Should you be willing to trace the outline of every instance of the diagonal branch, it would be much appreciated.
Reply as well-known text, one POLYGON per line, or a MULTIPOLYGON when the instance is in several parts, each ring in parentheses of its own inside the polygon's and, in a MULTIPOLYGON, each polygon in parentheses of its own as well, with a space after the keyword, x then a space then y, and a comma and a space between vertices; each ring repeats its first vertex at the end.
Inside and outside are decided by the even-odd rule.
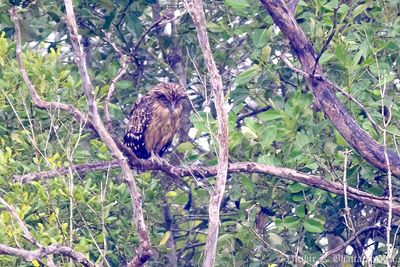
POLYGON ((26 225, 18 215, 14 207, 13 207, 1 197, 0 198, 0 204, 6 207, 6 208, 10 213, 15 220, 16 220, 24 235, 24 237, 32 244, 41 247, 41 246, 38 242, 32 235, 28 229, 26 225))
MULTIPOLYGON (((323 72, 321 67, 318 63, 315 68, 315 75, 305 79, 312 91, 317 105, 325 114, 351 147, 355 150, 372 165, 382 170, 387 171, 387 166, 385 158, 384 147, 374 140, 367 132, 362 129, 335 95, 335 90, 332 82, 325 78, 324 79, 318 78, 315 76, 324 77, 323 72)), ((314 68, 317 56, 311 43, 286 7, 282 0, 260 0, 271 16, 274 22, 280 29, 285 37, 289 39, 290 46, 299 59, 301 64, 301 69, 304 73, 311 74, 314 68)), ((388 157, 391 164, 391 171, 395 176, 400 177, 400 157, 394 150, 388 150, 388 157)))
POLYGON ((139 237, 140 244, 135 256, 128 266, 141 266, 152 256, 151 245, 144 220, 141 202, 141 197, 138 191, 136 183, 127 161, 123 154, 114 140, 107 131, 100 117, 96 103, 92 85, 88 72, 84 53, 80 41, 73 7, 72 0, 64 0, 66 15, 65 19, 69 32, 71 42, 73 49, 76 64, 77 64, 82 81, 83 89, 87 101, 89 114, 92 121, 93 125, 103 142, 106 144, 112 155, 118 162, 130 191, 133 210, 133 218, 136 224, 139 237))
POLYGON ((223 86, 221 76, 220 76, 211 51, 208 35, 206 30, 205 17, 203 6, 203 2, 200 0, 190 0, 184 2, 186 8, 189 12, 196 27, 199 44, 201 48, 210 78, 212 89, 214 96, 214 101, 217 115, 218 131, 217 141, 219 146, 218 157, 218 172, 217 172, 215 188, 211 195, 209 207, 209 227, 207 235, 207 239, 203 264, 206 267, 214 266, 215 262, 217 241, 219 229, 219 212, 221 203, 225 189, 228 165, 228 135, 227 112, 225 108, 223 86))
POLYGON ((66 112, 72 115, 72 116, 78 123, 82 124, 86 124, 89 128, 93 128, 92 124, 88 119, 86 114, 83 113, 77 109, 73 106, 68 104, 56 102, 50 102, 42 100, 37 92, 26 71, 23 60, 21 56, 22 51, 20 26, 18 21, 18 17, 16 7, 12 7, 10 11, 11 18, 13 22, 15 31, 16 47, 16 58, 18 63, 19 71, 21 75, 23 80, 27 87, 31 96, 33 104, 37 107, 41 109, 50 110, 56 110, 58 109, 66 112))

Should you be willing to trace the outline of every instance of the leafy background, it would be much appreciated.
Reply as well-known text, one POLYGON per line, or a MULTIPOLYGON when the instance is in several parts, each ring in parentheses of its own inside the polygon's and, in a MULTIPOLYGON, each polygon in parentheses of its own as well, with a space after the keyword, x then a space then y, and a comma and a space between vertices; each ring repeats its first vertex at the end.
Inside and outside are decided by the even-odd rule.
MULTIPOLYGON (((20 76, 15 58, 14 30, 8 14, 11 4, 24 6, 21 10, 22 39, 25 44, 24 57, 29 75, 43 99, 69 103, 85 111, 86 101, 82 93, 79 75, 73 61, 63 17, 63 6, 59 2, 40 0, 32 3, 15 1, 0 3, 0 193, 13 206, 41 244, 62 243, 84 253, 93 261, 102 262, 104 253, 107 265, 118 266, 132 258, 138 239, 131 219, 132 213, 129 192, 119 178, 119 170, 98 171, 80 175, 72 172, 68 175, 23 185, 13 181, 13 175, 39 171, 75 164, 113 159, 105 145, 67 115, 57 110, 42 111, 33 107, 27 90, 20 76)), ((277 55, 283 54, 297 65, 285 39, 259 2, 254 0, 205 1, 208 30, 214 56, 222 76, 230 109, 229 114, 230 162, 251 161, 295 169, 305 173, 318 174, 329 180, 341 181, 344 174, 344 158, 350 147, 321 112, 315 109, 312 95, 303 78, 291 70, 277 55), (270 110, 242 119, 238 117, 254 109, 270 106, 270 110)), ((111 82, 119 68, 119 56, 105 39, 105 32, 110 32, 112 42, 133 59, 128 72, 117 84, 111 108, 114 127, 121 136, 131 106, 139 96, 161 80, 178 81, 172 69, 178 60, 183 63, 193 107, 191 115, 192 133, 189 141, 175 145, 167 160, 179 154, 182 165, 216 165, 216 130, 215 113, 210 101, 210 89, 195 30, 188 14, 183 14, 168 33, 165 25, 149 31, 136 49, 132 50, 159 15, 168 10, 183 10, 183 3, 150 0, 126 1, 103 1, 75 1, 75 9, 98 102, 101 108, 111 82), (173 58, 176 47, 182 48, 182 58, 173 58)), ((274 263, 284 267, 293 264, 294 257, 287 259, 282 254, 317 259, 327 248, 326 240, 335 237, 346 239, 351 233, 343 217, 344 199, 340 196, 272 176, 242 173, 229 175, 226 196, 223 202, 217 261, 217 266, 263 266, 274 263)), ((398 69, 400 26, 398 19, 400 1, 332 1, 314 0, 299 2, 295 18, 319 52, 334 27, 336 7, 336 33, 320 61, 328 78, 360 101, 378 124, 382 126, 381 91, 386 88, 385 106, 392 114, 388 138, 389 147, 396 147, 396 139, 399 134, 399 88, 398 69)), ((156 254, 148 265, 168 264, 170 251, 167 240, 173 234, 180 266, 197 266, 201 260, 206 235, 209 192, 207 188, 214 180, 200 181, 188 176, 184 182, 189 189, 172 184, 158 172, 139 172, 137 176, 143 199, 146 222, 156 254), (188 201, 188 190, 193 197, 190 210, 183 209, 188 201)), ((387 194, 387 175, 372 167, 356 153, 348 155, 347 177, 349 185, 380 196, 387 194)), ((8 212, 0 206, 0 244, 33 248, 22 236, 21 231, 8 212)), ((384 224, 387 216, 379 210, 348 200, 356 230, 377 223, 384 224)), ((360 256, 367 245, 372 256, 385 255, 385 232, 360 237, 360 244, 353 247, 352 255, 360 256)), ((382 143, 383 134, 375 130, 363 111, 345 96, 337 94, 362 127, 378 142, 382 143)), ((31 262, 8 256, 0 256, 0 263, 5 266, 32 266, 31 262)), ((394 179, 394 195, 399 196, 399 183, 394 179)), ((68 259, 59 257, 62 264, 71 265, 68 259)))

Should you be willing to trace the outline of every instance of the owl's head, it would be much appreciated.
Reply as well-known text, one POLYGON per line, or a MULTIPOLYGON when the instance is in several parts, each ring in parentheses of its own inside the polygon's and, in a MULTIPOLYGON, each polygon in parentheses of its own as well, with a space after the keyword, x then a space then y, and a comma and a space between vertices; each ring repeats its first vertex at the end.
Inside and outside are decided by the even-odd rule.
POLYGON ((187 99, 187 95, 184 89, 181 85, 173 83, 161 83, 152 88, 152 89, 149 93, 153 98, 155 100, 162 106, 169 109, 171 112, 180 111, 182 108, 183 100, 187 99))

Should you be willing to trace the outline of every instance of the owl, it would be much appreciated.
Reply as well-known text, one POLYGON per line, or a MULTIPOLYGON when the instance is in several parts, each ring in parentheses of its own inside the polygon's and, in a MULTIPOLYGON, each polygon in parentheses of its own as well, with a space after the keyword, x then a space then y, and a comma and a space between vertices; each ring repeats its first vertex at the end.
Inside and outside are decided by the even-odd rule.
POLYGON ((174 136, 179 129, 180 119, 183 108, 183 101, 188 98, 185 91, 182 86, 174 83, 160 83, 154 87, 144 96, 137 101, 131 111, 129 120, 124 137, 124 142, 126 146, 130 147, 137 157, 143 159, 147 159, 154 155, 161 157, 170 145, 174 136))

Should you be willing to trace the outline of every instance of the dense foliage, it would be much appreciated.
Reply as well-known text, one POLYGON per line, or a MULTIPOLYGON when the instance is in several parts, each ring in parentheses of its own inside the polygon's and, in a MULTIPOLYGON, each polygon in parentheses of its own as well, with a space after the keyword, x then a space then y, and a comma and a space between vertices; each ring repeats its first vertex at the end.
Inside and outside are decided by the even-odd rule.
MULTIPOLYGON (((77 174, 72 167, 70 174, 22 185, 13 181, 13 175, 70 166, 81 163, 112 160, 111 155, 101 140, 65 113, 58 110, 40 110, 33 106, 27 89, 20 76, 15 56, 14 29, 8 14, 11 5, 21 5, 20 13, 26 69, 40 96, 45 100, 69 103, 83 111, 87 109, 78 72, 71 53, 66 27, 63 21, 63 5, 53 1, 19 2, 0 2, 0 176, 0 196, 14 206, 37 240, 46 245, 57 243, 68 245, 95 261, 114 266, 126 263, 134 254, 138 239, 132 220, 132 208, 127 186, 120 181, 118 169, 77 174)), ((254 0, 205 1, 208 29, 214 57, 223 79, 229 111, 230 162, 249 161, 291 168, 306 173, 318 174, 328 180, 341 181, 346 174, 349 186, 380 196, 387 196, 387 175, 372 166, 356 153, 347 153, 351 149, 332 124, 313 104, 313 97, 302 76, 294 72, 279 56, 284 55, 297 66, 297 60, 288 47, 287 42, 259 2, 254 0), (269 110, 250 116, 246 113, 268 106, 269 110), (344 166, 346 156, 349 164, 344 166)), ((216 165, 216 123, 203 59, 198 46, 195 28, 181 3, 149 0, 129 1, 97 1, 76 1, 75 9, 99 106, 103 108, 103 101, 120 66, 121 57, 111 45, 117 46, 130 61, 128 73, 119 81, 110 108, 114 126, 120 137, 131 106, 141 94, 160 81, 177 81, 176 64, 182 64, 193 106, 191 138, 175 146, 166 159, 180 160, 179 165, 216 165), (165 14, 180 10, 179 19, 153 27, 165 14), (183 55, 175 53, 180 48, 183 55)), ((226 197, 223 203, 217 261, 218 266, 265 266, 269 264, 293 265, 296 255, 313 262, 327 249, 327 239, 334 237, 345 240, 353 233, 344 217, 344 197, 272 176, 242 173, 229 175, 226 197)), ((333 28, 336 32, 320 60, 328 78, 363 104, 364 110, 342 93, 338 96, 361 126, 379 143, 383 142, 383 131, 374 128, 365 111, 380 125, 392 114, 387 136, 389 148, 396 148, 396 137, 400 134, 398 98, 399 85, 398 70, 400 27, 398 19, 400 1, 334 1, 314 0, 299 2, 295 17, 318 51, 322 50, 333 28), (382 118, 382 94, 384 90, 384 114, 382 118)), ((171 247, 167 241, 173 235, 179 266, 197 266, 201 260, 207 226, 208 188, 214 180, 200 181, 188 176, 178 187, 162 173, 138 171, 137 178, 143 199, 146 222, 156 254, 148 264, 155 267, 170 261, 171 247), (192 198, 190 209, 185 209, 190 194, 192 198)), ((355 231, 369 225, 386 224, 386 212, 348 199, 355 231)), ((22 237, 20 229, 6 210, 0 208, 0 243, 28 249, 32 246, 22 237)), ((348 253, 361 257, 366 246, 372 256, 385 256, 385 231, 360 236, 358 243, 348 253)), ((8 256, 0 256, 1 266, 30 266, 34 263, 8 256)), ((394 196, 399 195, 398 180, 394 179, 394 196)), ((55 257, 67 266, 70 259, 55 257)))

